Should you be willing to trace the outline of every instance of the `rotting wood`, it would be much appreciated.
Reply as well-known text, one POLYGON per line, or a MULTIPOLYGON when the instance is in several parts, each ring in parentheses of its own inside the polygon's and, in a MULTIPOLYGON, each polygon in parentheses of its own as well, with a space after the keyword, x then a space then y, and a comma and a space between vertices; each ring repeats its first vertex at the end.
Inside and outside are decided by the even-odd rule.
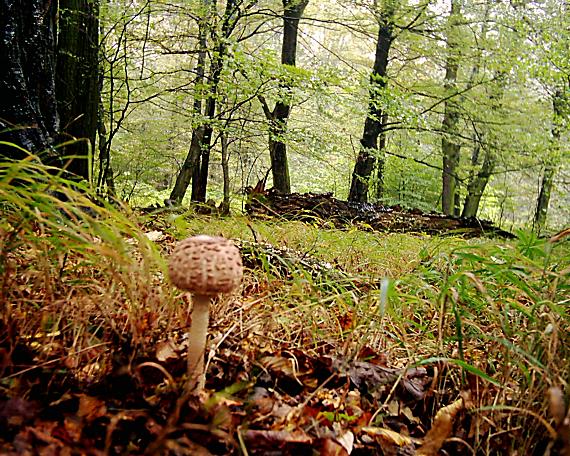
POLYGON ((513 239, 513 234, 496 227, 489 221, 481 220, 473 217, 467 218, 448 216, 433 212, 427 213, 417 209, 407 209, 400 206, 384 206, 379 204, 348 202, 334 198, 331 193, 322 194, 310 193, 301 194, 295 193, 285 195, 272 190, 250 193, 246 209, 249 216, 260 217, 266 216, 278 217, 288 220, 297 220, 315 223, 323 227, 328 226, 341 229, 354 226, 371 231, 398 232, 413 232, 429 234, 460 234, 467 237, 473 237, 485 235, 494 235, 513 239))

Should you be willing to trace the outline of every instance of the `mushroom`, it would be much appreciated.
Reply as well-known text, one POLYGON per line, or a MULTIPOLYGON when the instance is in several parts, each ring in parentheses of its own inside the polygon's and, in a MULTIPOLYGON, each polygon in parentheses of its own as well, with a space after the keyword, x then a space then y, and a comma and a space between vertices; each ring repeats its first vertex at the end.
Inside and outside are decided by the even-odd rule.
POLYGON ((242 261, 238 248, 230 241, 224 238, 198 235, 179 242, 170 256, 169 267, 169 274, 171 282, 179 289, 193 293, 193 304, 191 318, 191 324, 188 334, 189 345, 188 350, 188 384, 190 389, 201 388, 204 384, 204 355, 207 335, 209 315, 209 307, 212 299, 221 293, 229 293, 239 286, 243 273, 242 261))

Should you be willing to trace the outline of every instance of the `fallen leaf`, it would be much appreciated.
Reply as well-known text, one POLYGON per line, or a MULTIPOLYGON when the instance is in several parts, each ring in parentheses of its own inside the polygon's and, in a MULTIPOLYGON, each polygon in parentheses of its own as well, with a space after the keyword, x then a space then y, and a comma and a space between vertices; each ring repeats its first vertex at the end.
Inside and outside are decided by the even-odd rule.
POLYGON ((431 428, 426 435, 422 446, 418 449, 417 456, 437 456, 439 450, 451 432, 453 427, 453 422, 458 413, 464 409, 464 398, 460 398, 448 406, 446 406, 439 410, 435 417, 431 428))
POLYGON ((156 356, 157 360, 161 362, 165 362, 170 359, 176 359, 179 357, 176 351, 177 347, 173 340, 169 338, 168 340, 159 342, 156 349, 156 356))
POLYGON ((347 431, 342 435, 336 438, 335 440, 346 450, 347 454, 351 454, 353 450, 355 438, 353 433, 351 431, 347 431))
POLYGON ((107 410, 104 402, 96 398, 89 396, 81 394, 79 397, 79 409, 76 415, 82 418, 84 418, 88 423, 106 414, 107 410))
POLYGON ((317 439, 319 440, 315 444, 315 449, 318 449, 318 454, 321 456, 347 456, 350 454, 341 444, 334 440, 330 438, 317 439))
POLYGON ((415 445, 413 440, 409 437, 396 432, 389 429, 376 427, 366 427, 361 430, 367 435, 374 438, 374 440, 380 444, 382 449, 382 453, 386 456, 400 456, 415 455, 415 445))

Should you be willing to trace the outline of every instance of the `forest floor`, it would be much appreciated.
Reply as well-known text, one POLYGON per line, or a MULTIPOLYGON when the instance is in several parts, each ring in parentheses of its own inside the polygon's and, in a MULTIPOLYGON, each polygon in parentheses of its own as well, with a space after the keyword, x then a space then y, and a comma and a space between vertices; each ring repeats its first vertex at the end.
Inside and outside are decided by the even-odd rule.
POLYGON ((549 241, 521 231, 515 240, 364 231, 356 226, 339 228, 292 220, 256 220, 241 216, 221 217, 169 211, 143 214, 107 207, 84 211, 92 203, 73 193, 67 203, 34 189, 1 187, 3 200, 1 225, 0 410, 0 454, 21 454, 332 455, 570 454, 570 436, 564 392, 570 378, 569 301, 570 250, 567 237, 549 241), (236 240, 247 270, 239 292, 216 301, 211 313, 205 389, 196 395, 185 391, 187 330, 191 297, 173 288, 165 274, 168 256, 177 240, 193 234, 219 235, 236 240))

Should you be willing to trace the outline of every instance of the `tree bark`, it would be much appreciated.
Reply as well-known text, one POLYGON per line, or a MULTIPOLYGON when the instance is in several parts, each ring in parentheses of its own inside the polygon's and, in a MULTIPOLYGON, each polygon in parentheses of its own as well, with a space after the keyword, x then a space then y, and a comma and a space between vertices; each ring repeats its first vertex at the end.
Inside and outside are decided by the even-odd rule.
MULTIPOLYGON (((170 200, 179 204, 184 197, 191 182, 192 182, 192 194, 191 198, 194 202, 197 196, 200 176, 201 149, 204 133, 204 125, 198 125, 193 129, 191 142, 187 156, 177 176, 175 184, 170 196, 170 200)), ((204 17, 200 20, 199 25, 198 59, 196 64, 195 73, 196 71, 194 102, 193 106, 194 116, 199 117, 202 115, 203 96, 201 87, 203 86, 205 77, 205 66, 207 51, 207 32, 209 28, 211 17, 210 4, 210 0, 203 0, 204 12, 204 17)))
POLYGON ((447 215, 457 215, 459 209, 456 205, 457 183, 457 172, 459 164, 461 147, 456 136, 459 120, 459 106, 453 95, 456 88, 457 77, 459 65, 458 46, 456 34, 458 33, 457 22, 461 13, 459 0, 452 0, 450 14, 448 21, 449 26, 447 40, 447 54, 445 81, 445 91, 449 98, 444 103, 444 114, 442 124, 443 135, 442 140, 443 169, 442 176, 442 212, 447 215))
MULTIPOLYGON (((493 172, 495 164, 494 160, 494 156, 488 148, 485 149, 483 162, 479 171, 472 176, 467 187, 467 194, 462 213, 462 217, 475 217, 477 214, 482 196, 493 172)), ((476 165, 478 160, 475 155, 473 165, 476 165)))
POLYGON ((99 73, 98 69, 99 35, 99 0, 59 0, 59 24, 56 75, 56 85, 57 103, 61 126, 61 140, 68 143, 63 150, 64 159, 69 156, 67 170, 81 178, 90 180, 90 153, 94 154, 97 132, 99 96, 99 73))
MULTIPOLYGON (((536 232, 540 233, 546 223, 550 199, 554 183, 554 178, 556 171, 555 161, 550 156, 544 166, 541 182, 533 223, 533 227, 536 232)), ((554 94, 552 99, 553 111, 553 122, 551 140, 552 150, 558 152, 561 147, 561 130, 563 127, 564 117, 568 113, 566 96, 563 89, 559 89, 554 94)), ((560 154, 556 153, 553 155, 557 156, 560 154)))
POLYGON ((374 65, 370 80, 369 102, 368 113, 364 127, 363 135, 360 141, 360 148, 358 157, 354 168, 348 200, 356 202, 368 202, 369 181, 376 162, 376 157, 378 153, 378 139, 383 133, 383 121, 384 113, 380 103, 380 95, 387 85, 387 70, 389 59, 389 51, 394 38, 393 33, 393 10, 382 13, 378 34, 374 65))
MULTIPOLYGON (((53 146, 59 127, 59 119, 57 114, 54 76, 55 58, 56 2, 49 0, 30 0, 26 2, 14 0, 0 0, 0 69, 0 140, 9 142, 37 155, 46 164, 61 167, 61 158, 53 146)), ((14 147, 0 145, 0 157, 19 160, 25 157, 26 153, 14 147)))
MULTIPOLYGON (((284 137, 287 131, 287 124, 291 109, 290 102, 290 95, 291 89, 287 84, 281 83, 280 88, 286 95, 277 102, 272 112, 269 108, 264 99, 260 97, 266 117, 269 123, 269 147, 273 184, 273 188, 282 193, 287 194, 291 192, 291 188, 286 145, 284 137)), ((309 0, 282 0, 283 6, 283 36, 281 58, 282 65, 296 66, 296 60, 299 23, 305 9, 308 4, 309 0)))
POLYGON ((387 139, 386 135, 384 131, 386 125, 388 121, 388 116, 385 112, 382 117, 382 131, 379 137, 379 142, 376 169, 375 196, 376 200, 381 201, 384 196, 385 185, 385 161, 386 159, 384 151, 385 151, 387 139))
POLYGON ((555 170, 554 166, 547 164, 543 170, 540 189, 538 197, 533 226, 536 232, 540 233, 544 226, 547 218, 548 208, 554 180, 555 170))
POLYGON ((192 201, 202 202, 206 201, 207 186, 209 170, 209 162, 213 129, 213 121, 215 117, 216 107, 216 97, 223 67, 223 62, 226 55, 227 49, 223 39, 222 39, 219 44, 210 68, 210 84, 208 97, 206 100, 205 112, 204 114, 206 122, 203 128, 203 135, 200 142, 201 157, 200 172, 196 184, 196 193, 194 193, 194 184, 193 186, 192 201))
POLYGON ((226 133, 222 131, 221 138, 221 149, 222 161, 223 183, 223 200, 220 209, 220 213, 223 215, 230 215, 230 185, 229 162, 229 158, 228 139, 226 133))

